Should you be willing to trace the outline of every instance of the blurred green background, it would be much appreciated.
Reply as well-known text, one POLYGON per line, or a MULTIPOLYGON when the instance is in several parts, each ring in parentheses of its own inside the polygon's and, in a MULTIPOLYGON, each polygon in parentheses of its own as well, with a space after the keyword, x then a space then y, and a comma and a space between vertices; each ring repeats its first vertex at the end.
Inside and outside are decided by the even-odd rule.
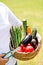
MULTIPOLYGON (((43 43, 43 0, 0 0, 0 2, 4 2, 12 11, 22 22, 22 19, 27 19, 27 23, 28 21, 27 26, 28 24, 31 28, 36 27, 42 38, 42 43, 43 43)), ((43 65, 43 44, 42 45, 40 51, 38 55, 34 58, 28 61, 23 61, 25 62, 18 60, 16 61, 18 61, 18 65, 43 65)))

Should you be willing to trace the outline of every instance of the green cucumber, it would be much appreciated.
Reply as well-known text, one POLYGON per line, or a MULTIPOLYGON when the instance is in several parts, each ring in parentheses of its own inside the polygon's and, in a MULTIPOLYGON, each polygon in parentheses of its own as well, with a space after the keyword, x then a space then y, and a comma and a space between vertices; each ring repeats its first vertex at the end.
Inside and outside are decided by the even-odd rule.
POLYGON ((27 36, 26 35, 26 30, 27 24, 27 20, 23 19, 22 23, 23 21, 23 37, 27 36))
POLYGON ((33 28, 32 33, 32 39, 36 37, 37 31, 37 29, 35 28, 33 28))

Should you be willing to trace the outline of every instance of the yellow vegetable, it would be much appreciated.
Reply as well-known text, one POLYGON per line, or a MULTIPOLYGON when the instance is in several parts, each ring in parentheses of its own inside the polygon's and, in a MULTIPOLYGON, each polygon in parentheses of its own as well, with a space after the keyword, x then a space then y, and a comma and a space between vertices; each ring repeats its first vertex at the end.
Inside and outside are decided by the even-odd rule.
POLYGON ((26 28, 26 34, 32 34, 32 31, 30 27, 28 25, 26 28))

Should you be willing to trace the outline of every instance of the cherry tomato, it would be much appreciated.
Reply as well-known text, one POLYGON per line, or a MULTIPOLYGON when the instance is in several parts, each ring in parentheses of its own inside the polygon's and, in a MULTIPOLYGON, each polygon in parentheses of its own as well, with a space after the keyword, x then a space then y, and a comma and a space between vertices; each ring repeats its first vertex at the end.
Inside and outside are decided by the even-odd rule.
POLYGON ((17 51, 20 52, 22 52, 22 50, 20 46, 17 51))

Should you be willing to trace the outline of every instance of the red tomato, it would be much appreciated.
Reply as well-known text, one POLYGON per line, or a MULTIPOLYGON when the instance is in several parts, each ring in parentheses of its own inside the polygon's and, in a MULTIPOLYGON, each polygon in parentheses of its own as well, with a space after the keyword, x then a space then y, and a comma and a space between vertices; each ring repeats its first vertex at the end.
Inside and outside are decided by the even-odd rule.
POLYGON ((32 44, 28 44, 28 46, 24 47, 24 45, 22 43, 21 45, 17 51, 20 52, 30 52, 34 51, 34 48, 30 45, 32 44))
POLYGON ((24 46, 22 50, 24 53, 26 50, 26 48, 24 46))
POLYGON ((19 46, 22 48, 25 46, 22 44, 19 46))
POLYGON ((25 48, 26 49, 22 43, 21 46, 20 46, 22 50, 22 52, 25 52, 25 48))
POLYGON ((25 53, 26 52, 30 52, 34 51, 34 48, 31 46, 27 46, 26 49, 25 53))
POLYGON ((22 51, 23 51, 23 47, 24 47, 22 43, 21 46, 20 46, 22 51))
POLYGON ((26 49, 22 43, 21 45, 17 51, 20 52, 25 52, 25 48, 26 49))

